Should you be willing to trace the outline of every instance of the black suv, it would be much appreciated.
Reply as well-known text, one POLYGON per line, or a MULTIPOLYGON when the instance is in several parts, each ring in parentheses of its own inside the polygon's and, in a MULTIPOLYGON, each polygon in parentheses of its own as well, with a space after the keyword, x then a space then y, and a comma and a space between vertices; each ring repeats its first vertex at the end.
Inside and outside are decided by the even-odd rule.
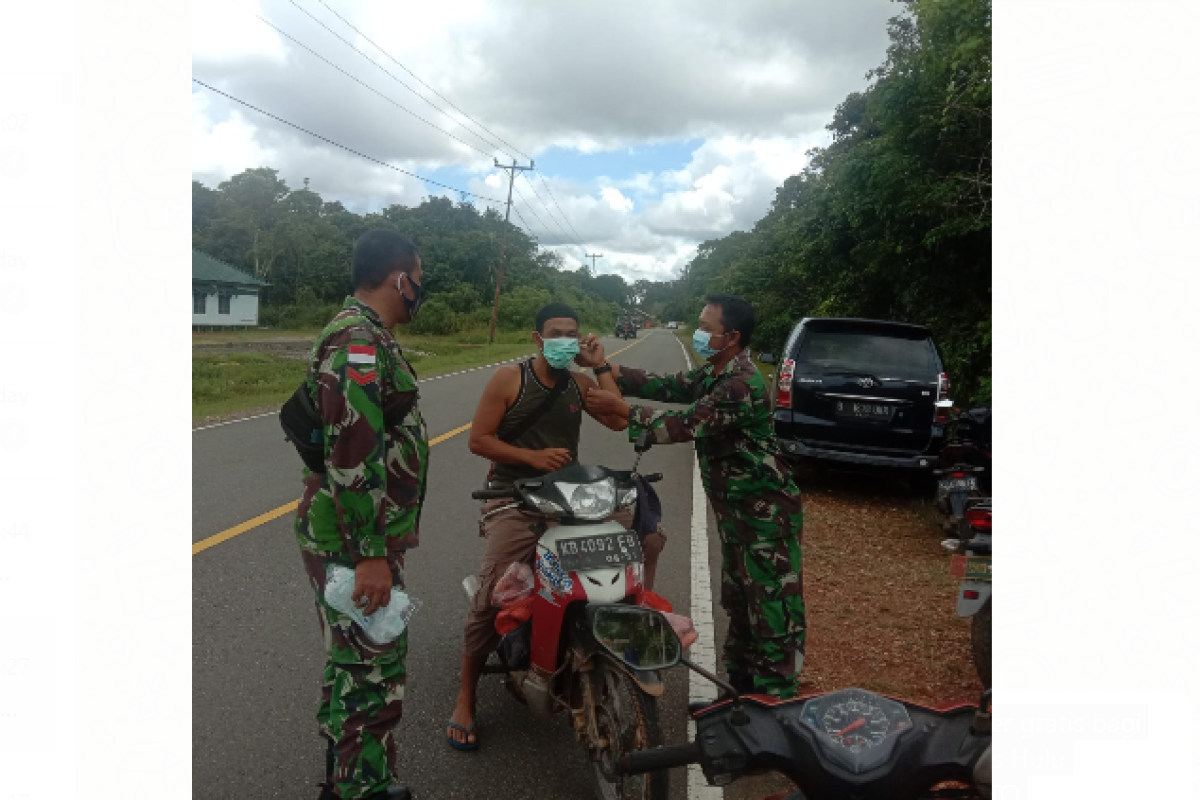
POLYGON ((945 437, 945 426, 949 419, 949 381, 929 331, 921 326, 893 322, 840 318, 804 318, 789 336, 774 382, 774 428, 781 447, 787 456, 868 467, 892 467, 922 471, 932 469, 945 437))

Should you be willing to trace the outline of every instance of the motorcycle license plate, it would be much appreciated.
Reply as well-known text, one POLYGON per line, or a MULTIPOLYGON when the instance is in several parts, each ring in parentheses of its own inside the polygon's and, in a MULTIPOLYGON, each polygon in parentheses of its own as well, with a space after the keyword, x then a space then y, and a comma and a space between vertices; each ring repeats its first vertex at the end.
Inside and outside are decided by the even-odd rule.
POLYGON ((860 402, 837 400, 834 405, 834 413, 839 416, 861 419, 887 421, 891 419, 893 411, 893 406, 878 403, 860 402))
POLYGON ((974 491, 978 489, 977 480, 975 477, 966 477, 962 478, 957 478, 943 479, 939 480, 939 490, 944 492, 965 490, 966 491, 974 491))
POLYGON ((992 575, 991 560, 990 556, 978 556, 954 555, 951 561, 951 576, 965 580, 992 581, 992 575))
POLYGON ((612 567, 643 561, 642 548, 637 534, 630 532, 623 533, 608 533, 561 540, 557 542, 558 555, 563 569, 573 571, 612 567))

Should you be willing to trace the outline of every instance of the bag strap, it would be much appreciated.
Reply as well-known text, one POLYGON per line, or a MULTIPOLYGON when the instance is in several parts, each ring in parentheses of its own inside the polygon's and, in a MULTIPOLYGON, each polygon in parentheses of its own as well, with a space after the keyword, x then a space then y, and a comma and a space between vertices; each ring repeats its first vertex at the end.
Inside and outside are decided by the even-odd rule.
POLYGON ((496 436, 502 441, 510 445, 518 439, 532 427, 554 404, 562 395, 574 380, 568 369, 564 371, 564 375, 560 377, 541 404, 512 430, 503 437, 496 436))

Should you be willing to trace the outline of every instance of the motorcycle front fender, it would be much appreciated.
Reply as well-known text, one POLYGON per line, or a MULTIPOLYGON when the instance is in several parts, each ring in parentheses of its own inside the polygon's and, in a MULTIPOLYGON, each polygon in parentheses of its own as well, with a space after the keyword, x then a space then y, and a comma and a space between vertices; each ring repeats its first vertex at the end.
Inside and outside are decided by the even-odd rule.
POLYGON ((597 653, 597 657, 604 658, 629 675, 643 692, 652 697, 662 697, 666 688, 659 670, 638 670, 631 667, 623 661, 612 656, 606 652, 597 653))
POLYGON ((975 615, 990 598, 992 584, 988 581, 965 580, 960 585, 958 594, 957 615, 961 617, 970 617, 975 615), (978 593, 978 598, 970 599, 965 596, 966 591, 974 591, 978 593))

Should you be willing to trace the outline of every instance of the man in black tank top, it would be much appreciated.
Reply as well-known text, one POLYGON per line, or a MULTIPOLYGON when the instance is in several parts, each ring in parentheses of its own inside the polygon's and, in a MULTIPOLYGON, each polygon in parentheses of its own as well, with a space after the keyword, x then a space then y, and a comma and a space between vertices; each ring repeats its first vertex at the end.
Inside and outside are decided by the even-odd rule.
MULTIPOLYGON (((578 352, 579 328, 577 313, 566 304, 551 303, 538 312, 534 337, 540 353, 525 363, 498 368, 485 389, 472 423, 469 446, 472 452, 492 462, 487 481, 494 488, 510 486, 514 480, 546 474, 576 462, 583 412, 615 431, 623 431, 628 423, 624 417, 596 413, 584 402, 589 388, 598 386, 591 377, 568 371, 578 352), (538 412, 560 379, 571 381, 552 404, 530 426, 522 422, 538 412)), ((485 560, 478 575, 480 583, 465 624, 460 693, 446 732, 452 746, 462 750, 475 750, 474 724, 476 687, 482 667, 500 640, 494 624, 498 610, 491 605, 493 586, 512 562, 533 562, 537 542, 545 528, 541 522, 514 509, 499 510, 512 501, 501 500, 484 503, 479 533, 486 538, 485 560)), ((660 530, 643 538, 645 587, 651 589, 658 557, 666 541, 660 530)), ((610 518, 632 529, 632 511, 622 510, 610 518)))

